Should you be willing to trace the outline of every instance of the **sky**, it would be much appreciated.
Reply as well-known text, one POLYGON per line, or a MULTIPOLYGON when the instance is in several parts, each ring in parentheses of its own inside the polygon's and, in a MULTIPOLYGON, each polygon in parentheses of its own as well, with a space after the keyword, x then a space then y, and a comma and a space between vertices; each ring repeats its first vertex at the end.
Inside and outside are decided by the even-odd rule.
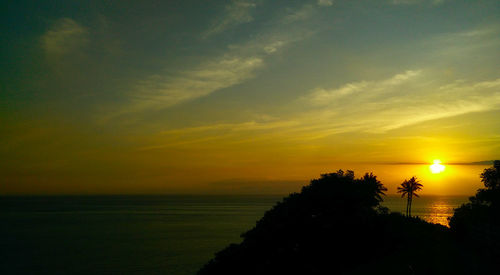
POLYGON ((352 169, 358 176, 371 171, 394 193, 398 184, 414 175, 421 179, 425 194, 450 195, 472 195, 481 185, 479 175, 500 153, 500 1, 416 0, 345 1, 335 0, 287 1, 255 0, 208 1, 5 1, 1 3, 0 83, 0 194, 282 194, 295 191, 323 173, 352 169), (435 159, 440 159, 447 168, 440 174, 431 174, 427 166, 435 159))

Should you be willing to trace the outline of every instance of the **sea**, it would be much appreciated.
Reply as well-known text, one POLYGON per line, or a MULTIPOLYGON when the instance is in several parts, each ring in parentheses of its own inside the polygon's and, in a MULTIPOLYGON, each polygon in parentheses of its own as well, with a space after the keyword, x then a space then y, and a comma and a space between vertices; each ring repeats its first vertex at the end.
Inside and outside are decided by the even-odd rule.
MULTIPOLYGON (((16 196, 0 197, 0 274, 169 274, 173 275, 194 274, 219 251, 231 243, 237 243, 241 241, 240 235, 253 227, 259 218, 284 196, 204 196, 166 195, 162 196, 16 196)), ((448 225, 448 219, 453 213, 453 209, 466 202, 468 198, 463 196, 422 196, 413 200, 412 214, 430 222, 448 225)), ((395 212, 405 212, 406 200, 397 196, 385 196, 383 205, 395 212)))

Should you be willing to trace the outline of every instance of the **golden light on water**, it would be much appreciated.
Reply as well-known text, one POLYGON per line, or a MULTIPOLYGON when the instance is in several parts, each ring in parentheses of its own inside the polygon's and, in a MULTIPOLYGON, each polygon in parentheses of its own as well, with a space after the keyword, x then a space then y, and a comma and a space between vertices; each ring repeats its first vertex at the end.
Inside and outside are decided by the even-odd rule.
POLYGON ((449 223, 448 218, 452 216, 453 214, 453 209, 454 207, 450 205, 445 202, 438 200, 432 204, 429 210, 429 214, 427 216, 423 217, 426 221, 433 223, 440 224, 445 226, 449 226, 449 223))
POLYGON ((443 172, 445 170, 445 166, 441 164, 441 161, 439 160, 434 160, 432 165, 430 165, 430 169, 433 174, 437 174, 443 172))

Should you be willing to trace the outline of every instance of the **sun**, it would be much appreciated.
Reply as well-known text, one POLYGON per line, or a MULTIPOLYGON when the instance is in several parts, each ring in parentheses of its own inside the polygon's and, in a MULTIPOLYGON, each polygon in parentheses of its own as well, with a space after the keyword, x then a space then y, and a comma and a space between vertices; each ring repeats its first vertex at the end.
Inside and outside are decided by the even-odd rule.
POLYGON ((441 164, 441 161, 439 160, 434 160, 432 165, 430 165, 430 169, 433 174, 437 174, 443 172, 445 170, 445 166, 441 164))

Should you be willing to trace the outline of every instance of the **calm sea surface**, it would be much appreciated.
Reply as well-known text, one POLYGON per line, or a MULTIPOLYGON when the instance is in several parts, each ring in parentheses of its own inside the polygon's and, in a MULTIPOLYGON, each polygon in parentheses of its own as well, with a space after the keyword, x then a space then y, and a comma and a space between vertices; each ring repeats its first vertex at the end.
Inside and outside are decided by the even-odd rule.
MULTIPOLYGON (((239 235, 254 226, 256 221, 283 196, 63 196, 61 197, 0 197, 0 274, 193 274, 219 250, 231 243, 240 241, 239 235)), ((467 201, 467 197, 422 197, 414 200, 412 213, 430 222, 447 224, 447 218, 453 214, 453 208, 467 201)), ((406 201, 396 196, 387 196, 384 205, 395 211, 405 211, 406 201)))

